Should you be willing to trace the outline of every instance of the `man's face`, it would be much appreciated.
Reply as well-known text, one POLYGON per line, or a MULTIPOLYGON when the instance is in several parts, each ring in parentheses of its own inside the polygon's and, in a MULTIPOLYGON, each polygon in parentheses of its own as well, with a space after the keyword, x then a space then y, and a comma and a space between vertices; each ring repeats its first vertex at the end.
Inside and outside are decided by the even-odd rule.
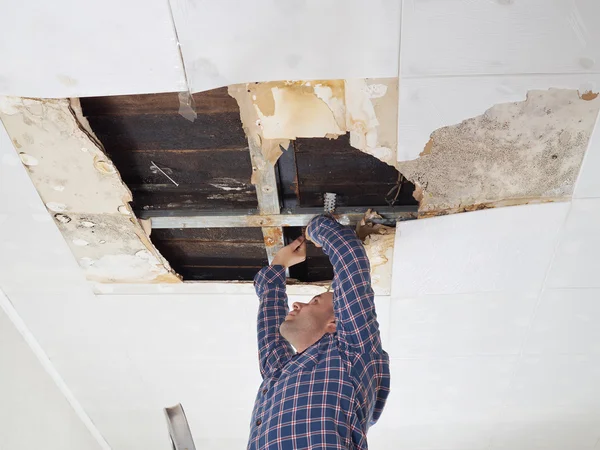
POLYGON ((314 343, 325 334, 330 333, 335 331, 334 319, 333 298, 333 293, 327 292, 312 298, 308 303, 298 302, 294 302, 292 311, 286 316, 285 321, 280 325, 280 334, 293 345, 297 347, 296 342, 301 342, 314 339, 314 343))

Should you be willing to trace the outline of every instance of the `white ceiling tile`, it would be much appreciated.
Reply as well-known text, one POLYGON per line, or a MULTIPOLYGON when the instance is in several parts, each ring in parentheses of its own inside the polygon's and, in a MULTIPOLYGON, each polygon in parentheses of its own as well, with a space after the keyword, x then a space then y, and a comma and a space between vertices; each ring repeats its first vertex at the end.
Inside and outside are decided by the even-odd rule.
MULTIPOLYGON (((589 144, 575 188, 574 193, 574 198, 596 198, 600 197, 600 179, 597 175, 600 170, 600 115, 597 120, 595 129, 591 137, 589 144)), ((593 92, 599 92, 596 88, 593 92)))
POLYGON ((416 298, 392 300, 391 331, 391 344, 388 350, 392 358, 433 356, 506 355, 519 354, 530 324, 530 320, 537 299, 536 295, 524 295, 513 292, 489 293, 442 295, 429 295, 416 298))
POLYGON ((392 448, 399 450, 478 450, 487 449, 492 435, 494 424, 490 422, 484 422, 474 421, 458 423, 434 423, 405 425, 396 421, 388 420, 385 411, 379 423, 369 430, 368 439, 370 450, 388 450, 392 448))
POLYGON ((11 140, 1 121, 0 123, 0 211, 5 212, 15 212, 40 213, 46 211, 42 201, 28 175, 11 140))
POLYGON ((4 309, 9 302, 0 291, 0 352, 0 399, 0 449, 26 449, 43 448, 47 450, 89 450, 105 448, 89 433, 93 428, 88 428, 80 412, 75 410, 71 399, 66 399, 64 382, 57 386, 56 373, 32 344, 32 338, 25 325, 15 318, 14 311, 7 315, 4 309))
POLYGON ((600 287, 600 257, 600 232, 600 198, 596 199, 574 199, 564 228, 561 233, 560 240, 552 266, 548 277, 547 286, 553 288, 576 287, 600 287))
POLYGON ((532 450, 536 449, 553 450, 592 450, 596 442, 600 437, 600 421, 580 421, 574 422, 557 419, 556 420, 540 421, 504 422, 497 424, 493 434, 491 450, 532 450))
POLYGON ((546 290, 543 294, 535 315, 528 340, 524 349, 524 353, 563 354, 600 354, 600 301, 600 289, 559 289, 557 290, 546 290))
MULTIPOLYGON (((112 409, 86 409, 90 417, 103 435, 112 450, 132 450, 136 449, 153 450, 163 450, 172 448, 164 412, 162 407, 149 410, 122 407, 119 413, 112 409)), ((197 450, 205 450, 198 446, 197 450)), ((184 403, 183 408, 187 414, 184 403)))
POLYGON ((518 358, 513 356, 479 356, 473 357, 398 359, 391 359, 391 392, 389 402, 383 415, 388 419, 407 426, 415 424, 446 424, 476 422, 488 422, 496 419, 499 410, 506 395, 512 373, 518 358))
POLYGON ((127 1, 111 0, 100 2, 79 2, 71 0, 50 1, 21 2, 15 7, 4 7, 0 20, 0 28, 10 45, 0 45, 0 59, 3 63, 0 79, 0 94, 33 97, 73 97, 180 91, 185 88, 185 79, 167 0, 131 0, 127 1))
MULTIPOLYGON (((398 137, 398 161, 404 161, 418 158, 433 132, 442 127, 457 124, 467 119, 478 116, 496 104, 524 101, 528 91, 554 88, 573 89, 583 92, 589 91, 598 92, 600 88, 600 73, 589 74, 549 75, 498 76, 410 78, 403 78, 399 86, 400 93, 398 137)), ((589 178, 582 178, 582 193, 585 188, 584 180, 589 182, 593 186, 598 186, 593 170, 596 163, 590 158, 591 172, 589 178)))
POLYGON ((17 290, 21 290, 42 295, 51 290, 67 290, 71 286, 81 285, 85 281, 83 273, 76 263, 65 241, 52 220, 48 221, 42 221, 38 218, 49 216, 47 212, 41 210, 38 217, 31 213, 19 212, 8 215, 0 227, 0 285, 9 294, 17 290))
POLYGON ((123 341, 132 357, 151 358, 155 355, 162 355, 173 359, 186 358, 196 361, 206 359, 219 360, 258 361, 258 352, 256 332, 256 324, 258 309, 258 298, 254 296, 213 296, 209 298, 200 298, 190 295, 157 295, 153 296, 121 296, 104 298, 114 306, 113 310, 119 311, 120 318, 116 318, 113 326, 123 329, 124 336, 123 341), (131 327, 131 321, 135 321, 135 327, 131 327))
POLYGON ((528 355, 523 357, 520 362, 502 410, 502 416, 515 421, 585 421, 600 420, 600 397, 598 393, 598 380, 600 380, 600 355, 555 355, 533 356, 528 355))
POLYGON ((383 349, 389 352, 391 345, 390 332, 391 310, 391 300, 389 296, 376 296, 375 301, 377 318, 379 325, 383 349))
POLYGON ((492 291, 501 292, 520 292, 525 296, 539 294, 554 251, 558 230, 563 223, 569 207, 569 203, 554 203, 500 208, 398 223, 394 257, 392 298, 412 298, 428 294, 448 294, 492 291))
POLYGON ((365 77, 397 77, 400 27, 400 0, 347 0, 341 3, 310 0, 291 2, 272 0, 257 0, 250 2, 231 0, 215 2, 183 0, 172 0, 173 12, 192 92, 243 82, 278 80, 360 78, 365 77))
POLYGON ((239 361, 205 360, 200 361, 183 358, 176 360, 169 358, 142 359, 132 358, 141 375, 143 384, 147 392, 152 394, 154 398, 145 405, 148 410, 158 407, 170 406, 179 402, 183 404, 191 427, 195 434, 208 438, 226 436, 238 438, 248 437, 252 408, 262 380, 258 368, 258 362, 239 361))
POLYGON ((549 8, 547 0, 501 0, 479 1, 445 0, 403 0, 401 71, 403 76, 435 75, 463 75, 549 73, 572 73, 597 71, 600 63, 600 32, 594 21, 600 14, 600 4, 595 0, 554 0, 549 8))

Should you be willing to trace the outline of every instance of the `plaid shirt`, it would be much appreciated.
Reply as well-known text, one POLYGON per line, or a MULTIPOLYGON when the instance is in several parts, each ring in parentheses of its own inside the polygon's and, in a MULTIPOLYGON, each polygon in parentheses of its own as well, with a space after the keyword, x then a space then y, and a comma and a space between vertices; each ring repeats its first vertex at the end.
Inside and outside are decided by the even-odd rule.
POLYGON ((388 354, 382 349, 371 284, 369 262, 362 244, 353 231, 345 228, 328 216, 317 216, 310 222, 307 231, 312 241, 320 245, 329 257, 334 268, 334 309, 337 328, 335 334, 327 334, 300 354, 295 354, 291 346, 279 333, 279 327, 289 311, 287 303, 285 271, 282 266, 264 267, 255 278, 255 287, 260 300, 257 331, 261 374, 263 378, 253 409, 248 449, 256 450, 345 449, 367 449, 366 431, 379 419, 389 393, 390 378, 388 354))

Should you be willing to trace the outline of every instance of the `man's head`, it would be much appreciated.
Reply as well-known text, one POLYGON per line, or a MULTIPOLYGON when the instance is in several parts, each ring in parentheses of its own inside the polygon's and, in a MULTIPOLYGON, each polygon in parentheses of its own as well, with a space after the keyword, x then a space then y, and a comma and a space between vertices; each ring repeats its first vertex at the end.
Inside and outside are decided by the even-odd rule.
POLYGON ((280 327, 280 333, 289 343, 295 347, 298 352, 302 352, 311 345, 318 341, 325 334, 336 332, 336 326, 333 305, 333 293, 329 292, 325 292, 312 298, 309 303, 294 302, 292 311, 287 315, 285 320, 280 327))

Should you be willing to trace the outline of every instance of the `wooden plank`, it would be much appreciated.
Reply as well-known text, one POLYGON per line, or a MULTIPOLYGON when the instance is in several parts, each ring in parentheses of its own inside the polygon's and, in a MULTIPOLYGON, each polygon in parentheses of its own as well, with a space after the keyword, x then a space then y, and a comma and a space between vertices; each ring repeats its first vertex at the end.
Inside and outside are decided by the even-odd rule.
MULTIPOLYGON (((129 115, 152 114, 178 114, 180 103, 176 92, 148 94, 81 98, 81 102, 85 115, 95 116, 102 115, 129 115)), ((226 87, 193 94, 197 115, 230 112, 239 113, 237 102, 228 93, 226 87)))
POLYGON ((147 184, 168 185, 172 183, 155 165, 169 175, 182 187, 187 184, 204 184, 215 189, 216 192, 233 192, 255 188, 250 184, 252 167, 248 152, 244 150, 217 149, 211 152, 198 151, 160 150, 150 150, 142 152, 117 152, 110 155, 113 162, 118 169, 124 181, 129 185, 147 184))
POLYGON ((237 148, 247 148, 247 143, 238 113, 217 113, 215 114, 200 114, 193 123, 187 120, 178 114, 160 115, 155 114, 112 116, 87 116, 92 129, 110 155, 120 151, 159 149, 167 150, 174 149, 237 148))
MULTIPOLYGON (((386 198, 387 193, 397 184, 399 174, 396 169, 363 152, 350 146, 349 136, 340 136, 337 140, 319 139, 298 139, 296 143, 296 160, 298 168, 299 182, 300 206, 307 207, 319 206, 323 205, 322 194, 327 191, 337 193, 337 206, 380 206, 387 205, 386 198)), ((414 185, 405 181, 397 202, 398 205, 413 205, 417 203, 412 196, 414 185)))
POLYGON ((174 229, 152 229, 152 239, 167 240, 176 240, 180 239, 187 240, 193 240, 215 242, 225 241, 237 243, 255 242, 259 243, 263 241, 263 236, 259 228, 196 228, 174 229))
POLYGON ((153 242, 160 252, 166 258, 173 264, 179 263, 187 265, 216 266, 230 266, 267 265, 267 260, 263 242, 258 242, 241 244, 233 242, 212 242, 173 240, 160 240, 154 239, 153 242))
POLYGON ((176 271, 187 281, 243 281, 252 280, 254 277, 263 266, 251 266, 229 267, 203 267, 183 265, 181 266, 173 266, 176 271))
POLYGON ((225 212, 243 209, 251 209, 257 207, 257 203, 255 193, 251 190, 240 192, 233 194, 205 190, 192 186, 188 186, 185 192, 179 192, 171 191, 163 192, 159 191, 155 192, 147 190, 147 186, 140 189, 134 186, 131 190, 133 195, 133 201, 132 206, 138 216, 142 215, 146 212, 153 212, 164 214, 174 210, 180 212, 188 210, 191 211, 203 211, 211 212, 216 210, 225 212))

